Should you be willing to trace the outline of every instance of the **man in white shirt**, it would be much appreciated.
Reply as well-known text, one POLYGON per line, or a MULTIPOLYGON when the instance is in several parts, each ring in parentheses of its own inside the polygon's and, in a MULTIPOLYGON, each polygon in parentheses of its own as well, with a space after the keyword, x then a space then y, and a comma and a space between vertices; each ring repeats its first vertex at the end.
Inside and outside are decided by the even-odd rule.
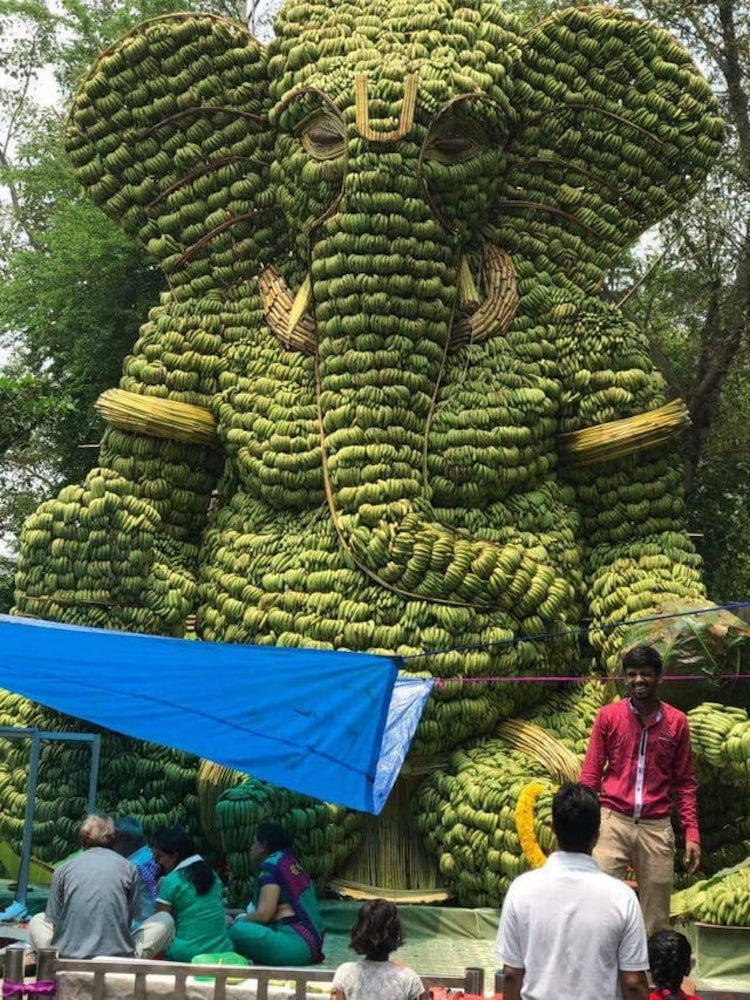
POLYGON ((570 783, 563 785, 553 798, 552 818, 559 849, 550 856, 543 867, 520 875, 512 884, 504 900, 494 954, 504 968, 504 1000, 621 1000, 648 1000, 649 994, 646 972, 649 968, 646 934, 639 904, 634 892, 622 882, 601 872, 591 856, 599 832, 601 813, 598 796, 584 785, 570 783))

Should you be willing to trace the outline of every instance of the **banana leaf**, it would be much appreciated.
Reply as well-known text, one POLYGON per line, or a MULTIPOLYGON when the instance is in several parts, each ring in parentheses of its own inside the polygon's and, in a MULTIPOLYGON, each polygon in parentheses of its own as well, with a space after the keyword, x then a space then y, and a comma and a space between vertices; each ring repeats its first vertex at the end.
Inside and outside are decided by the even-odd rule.
POLYGON ((708 699, 747 707, 750 703, 750 684, 746 676, 750 670, 750 626, 729 611, 721 608, 678 608, 672 604, 656 610, 654 617, 630 625, 623 649, 639 644, 655 645, 662 657, 665 679, 660 689, 660 695, 671 704, 686 710, 708 699))

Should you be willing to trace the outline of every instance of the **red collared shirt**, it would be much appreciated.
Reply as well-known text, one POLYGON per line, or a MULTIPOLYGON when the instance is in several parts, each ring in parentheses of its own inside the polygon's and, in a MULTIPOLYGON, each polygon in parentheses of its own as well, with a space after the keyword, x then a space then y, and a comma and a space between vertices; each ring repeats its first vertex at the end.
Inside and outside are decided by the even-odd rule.
POLYGON ((676 803, 679 820, 686 840, 700 842, 697 814, 697 786, 687 718, 685 713, 662 701, 655 716, 644 726, 629 698, 601 707, 596 717, 580 777, 581 783, 599 792, 602 806, 636 819, 654 819, 668 817, 676 803))

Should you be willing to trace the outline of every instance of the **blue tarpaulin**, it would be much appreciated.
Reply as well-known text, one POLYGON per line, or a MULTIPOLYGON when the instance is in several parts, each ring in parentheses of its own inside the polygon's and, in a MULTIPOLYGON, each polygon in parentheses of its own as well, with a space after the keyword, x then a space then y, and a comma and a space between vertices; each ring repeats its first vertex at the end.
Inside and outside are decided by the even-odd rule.
POLYGON ((432 680, 399 677, 396 659, 363 653, 212 643, 101 630, 0 615, 0 687, 59 711, 127 735, 189 752, 304 794, 371 813, 380 812, 397 777, 432 686, 432 680))

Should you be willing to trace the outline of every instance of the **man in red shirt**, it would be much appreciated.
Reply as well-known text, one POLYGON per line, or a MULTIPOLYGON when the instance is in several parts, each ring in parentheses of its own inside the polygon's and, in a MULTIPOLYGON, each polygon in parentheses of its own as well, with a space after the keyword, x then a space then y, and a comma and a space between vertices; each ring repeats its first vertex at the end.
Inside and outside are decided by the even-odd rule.
POLYGON ((669 907, 674 875, 674 836, 670 818, 675 803, 686 842, 684 860, 690 874, 696 871, 700 862, 699 830, 697 816, 697 788, 688 723, 685 714, 656 697, 662 674, 662 659, 653 646, 638 645, 625 652, 622 663, 627 697, 603 707, 597 714, 579 781, 599 793, 602 809, 601 833, 593 855, 602 871, 623 878, 629 864, 634 870, 648 935, 669 927, 669 907))

